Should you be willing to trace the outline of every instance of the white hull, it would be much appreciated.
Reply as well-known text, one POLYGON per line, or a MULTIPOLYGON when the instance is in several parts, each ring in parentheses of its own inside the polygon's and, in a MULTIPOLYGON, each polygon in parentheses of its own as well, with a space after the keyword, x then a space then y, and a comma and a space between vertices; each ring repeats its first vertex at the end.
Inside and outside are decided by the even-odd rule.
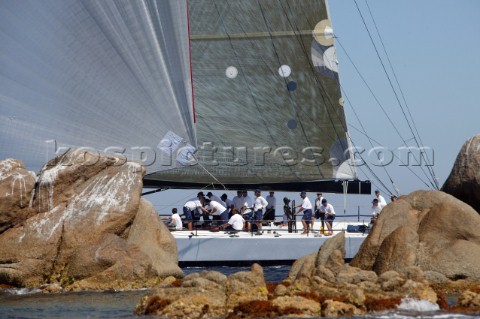
MULTIPOLYGON (((230 233, 224 231, 212 232, 207 230, 177 231, 171 232, 177 242, 179 262, 184 264, 207 263, 215 263, 219 264, 241 262, 289 262, 318 251, 322 244, 333 236, 319 236, 320 221, 314 225, 314 232, 303 236, 301 223, 297 223, 298 232, 289 233, 286 227, 281 228, 264 226, 262 235, 258 235, 247 232, 239 232, 235 237, 230 233)), ((346 259, 351 259, 357 253, 367 234, 345 232, 345 241, 346 259)), ((347 228, 347 225, 361 225, 361 223, 336 222, 334 226, 334 235, 347 228)))

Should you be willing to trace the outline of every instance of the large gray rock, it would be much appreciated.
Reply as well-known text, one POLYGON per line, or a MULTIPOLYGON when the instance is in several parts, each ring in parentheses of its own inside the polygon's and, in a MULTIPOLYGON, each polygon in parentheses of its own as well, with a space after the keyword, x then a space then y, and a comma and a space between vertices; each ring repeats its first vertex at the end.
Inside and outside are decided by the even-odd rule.
POLYGON ((480 215, 471 207, 452 196, 440 191, 416 191, 386 206, 369 235, 352 261, 350 265, 368 270, 373 270, 378 274, 392 270, 401 272, 404 267, 417 266, 424 271, 433 271, 443 274, 451 279, 463 278, 480 279, 480 269, 478 265, 480 261, 480 215))
POLYGON ((480 135, 476 135, 467 141, 462 147, 457 157, 451 172, 445 183, 442 187, 442 191, 452 195, 457 198, 473 207, 478 212, 480 212, 480 135))
POLYGON ((0 234, 8 229, 18 225, 35 213, 34 210, 28 209, 31 197, 35 184, 35 173, 27 171, 22 161, 13 159, 7 159, 0 161, 0 234))
POLYGON ((288 279, 294 281, 294 280, 303 278, 307 279, 311 278, 315 275, 321 273, 326 276, 331 272, 334 274, 338 273, 339 269, 344 266, 345 248, 345 232, 341 232, 330 238, 321 245, 317 253, 314 253, 300 258, 294 262, 289 272, 288 279), (324 268, 328 268, 328 273, 325 274, 324 268))
POLYGON ((288 280, 298 287, 303 286, 308 290, 310 285, 315 291, 315 282, 313 278, 318 277, 330 283, 346 284, 347 283, 358 283, 366 281, 375 282, 378 276, 372 271, 368 271, 355 267, 351 267, 344 262, 345 256, 345 233, 341 232, 330 238, 320 247, 317 253, 311 254, 297 260, 292 266, 288 276, 288 280))
POLYGON ((121 158, 102 156, 77 151, 65 155, 48 163, 41 171, 33 202, 36 214, 24 221, 23 225, 9 230, 0 235, 0 283, 12 284, 18 286, 34 286, 47 282, 58 282, 64 285, 75 283, 77 288, 100 289, 131 287, 133 282, 136 286, 142 286, 149 278, 164 277, 171 275, 183 276, 181 269, 177 266, 178 260, 175 240, 149 203, 141 199, 142 181, 144 170, 141 165, 129 162, 123 163, 121 158))

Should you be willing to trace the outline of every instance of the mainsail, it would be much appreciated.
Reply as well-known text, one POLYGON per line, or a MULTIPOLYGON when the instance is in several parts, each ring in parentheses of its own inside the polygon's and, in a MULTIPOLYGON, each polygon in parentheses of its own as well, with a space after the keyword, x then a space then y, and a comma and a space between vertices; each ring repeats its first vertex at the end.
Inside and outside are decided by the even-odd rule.
POLYGON ((370 184, 358 182, 351 154, 340 89, 332 30, 325 1, 317 0, 218 0, 54 1, 11 1, 0 2, 0 109, 0 157, 16 157, 24 160, 28 166, 37 169, 50 158, 72 148, 124 155, 127 159, 141 161, 146 167, 145 185, 152 187, 205 187, 209 185, 231 187, 258 187, 282 190, 306 189, 341 192, 344 179, 349 181, 349 192, 370 193, 370 184))

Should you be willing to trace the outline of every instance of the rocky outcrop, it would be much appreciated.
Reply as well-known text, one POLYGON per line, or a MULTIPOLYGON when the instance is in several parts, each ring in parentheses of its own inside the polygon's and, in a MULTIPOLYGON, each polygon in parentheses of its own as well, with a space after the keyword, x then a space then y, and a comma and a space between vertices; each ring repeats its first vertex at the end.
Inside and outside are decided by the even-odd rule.
POLYGON ((480 280, 480 269, 478 265, 480 258, 480 215, 471 207, 452 196, 439 191, 417 191, 407 196, 403 196, 383 209, 379 218, 357 254, 352 261, 350 265, 367 270, 374 270, 378 275, 391 270, 399 272, 406 267, 417 266, 423 270, 442 274, 451 279, 467 278, 480 280))
POLYGON ((359 268, 351 267, 344 263, 345 253, 345 232, 340 233, 326 241, 320 248, 318 252, 302 258, 296 261, 289 272, 288 280, 296 284, 305 285, 305 282, 309 282, 314 276, 331 283, 337 283, 341 284, 348 283, 359 283, 363 281, 376 281, 377 275, 372 271, 366 271, 359 268))
POLYGON ((17 286, 37 286, 44 283, 55 283, 80 289, 113 289, 142 287, 158 278, 173 275, 181 277, 183 273, 177 265, 178 260, 175 240, 160 219, 151 204, 141 198, 144 170, 141 165, 129 162, 124 163, 121 158, 97 155, 86 152, 75 151, 51 161, 43 168, 40 174, 32 203, 35 214, 24 221, 22 225, 8 230, 0 235, 0 282, 17 286))
POLYGON ((22 161, 11 159, 7 159, 0 161, 0 235, 8 229, 16 226, 20 224, 33 214, 35 214, 34 210, 28 208, 33 189, 34 189, 36 178, 34 173, 27 171, 22 161))
MULTIPOLYGON (((318 252, 297 260, 292 267, 287 279, 277 284, 265 283, 261 266, 254 264, 251 270, 233 274, 226 278, 219 273, 206 271, 188 275, 182 280, 166 280, 160 284, 159 288, 141 299, 135 311, 140 315, 152 315, 169 318, 212 318, 223 317, 232 319, 236 318, 319 317, 340 317, 361 316, 369 312, 394 309, 404 301, 414 299, 427 301, 434 307, 448 307, 445 301, 429 284, 422 269, 418 267, 407 267, 400 272, 388 271, 378 276, 375 272, 364 270, 345 264, 343 260, 345 253, 345 235, 341 233, 325 241, 318 252)), ((477 294, 465 294, 462 309, 476 307, 477 294)))
POLYGON ((460 150, 450 174, 446 181, 442 187, 442 191, 448 193, 473 207, 476 211, 480 213, 480 135, 476 135, 467 141, 460 150))

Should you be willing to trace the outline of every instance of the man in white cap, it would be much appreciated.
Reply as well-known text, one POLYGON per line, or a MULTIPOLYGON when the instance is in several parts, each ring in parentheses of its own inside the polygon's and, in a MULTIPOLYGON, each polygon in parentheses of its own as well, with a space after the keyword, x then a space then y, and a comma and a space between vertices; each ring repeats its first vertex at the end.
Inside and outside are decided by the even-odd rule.
POLYGON ((310 230, 310 226, 312 217, 312 207, 311 203, 309 199, 306 195, 306 191, 302 191, 300 195, 303 200, 301 204, 294 207, 296 208, 300 208, 298 212, 295 213, 295 215, 299 214, 299 213, 303 212, 302 223, 304 230, 301 234, 308 234, 310 230))
POLYGON ((247 224, 248 229, 250 232, 251 228, 251 224, 253 221, 257 225, 258 231, 261 231, 262 227, 263 214, 263 210, 266 206, 267 208, 268 203, 261 195, 261 191, 258 189, 256 189, 255 192, 256 199, 253 205, 253 214, 251 220, 247 224))

